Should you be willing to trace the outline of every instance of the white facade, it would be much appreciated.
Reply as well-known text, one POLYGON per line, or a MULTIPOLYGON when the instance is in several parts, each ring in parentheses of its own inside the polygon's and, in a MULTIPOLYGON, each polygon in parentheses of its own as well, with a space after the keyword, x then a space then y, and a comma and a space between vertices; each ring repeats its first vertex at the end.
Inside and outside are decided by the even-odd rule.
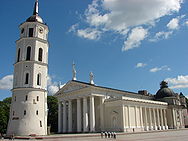
POLYGON ((58 129, 59 133, 84 132, 93 132, 110 131, 133 132, 144 131, 173 129, 184 128, 184 117, 182 112, 183 108, 179 105, 169 105, 169 103, 155 100, 154 95, 147 95, 118 90, 105 87, 96 86, 90 83, 86 83, 78 81, 72 80, 62 87, 55 95, 58 99, 59 103, 58 120, 58 129))
POLYGON ((48 27, 42 23, 42 19, 38 15, 38 1, 36 1, 34 9, 33 15, 27 19, 27 21, 21 24, 19 28, 20 28, 20 38, 16 42, 16 55, 14 67, 14 76, 12 93, 12 100, 10 113, 10 117, 8 125, 7 134, 10 135, 12 134, 17 135, 29 135, 33 134, 40 135, 47 135, 47 85, 48 63, 48 43, 47 39, 48 31, 48 27))

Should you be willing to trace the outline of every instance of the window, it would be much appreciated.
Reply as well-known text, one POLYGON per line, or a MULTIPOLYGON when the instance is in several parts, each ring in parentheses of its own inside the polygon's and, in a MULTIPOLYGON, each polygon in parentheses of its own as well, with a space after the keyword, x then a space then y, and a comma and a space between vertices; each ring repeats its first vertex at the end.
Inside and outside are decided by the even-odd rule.
POLYGON ((39 101, 39 96, 37 96, 37 101, 39 101))
POLYGON ((31 47, 29 47, 31 46, 27 47, 26 58, 26 60, 30 60, 31 58, 31 47))
POLYGON ((18 49, 17 62, 21 61, 20 60, 20 48, 18 49))
POLYGON ((15 111, 13 111, 13 117, 15 115, 15 111))
POLYGON ((25 100, 26 102, 28 99, 28 95, 26 95, 25 100))
POLYGON ((14 98, 14 101, 16 101, 16 95, 14 98))
POLYGON ((37 85, 39 85, 40 87, 41 83, 41 75, 40 72, 37 76, 37 85))
POLYGON ((39 48, 38 61, 42 61, 43 51, 43 49, 41 48, 39 48))
POLYGON ((29 37, 33 37, 33 28, 29 28, 29 37))
POLYGON ((29 73, 26 73, 25 80, 25 84, 28 84, 29 82, 29 73))
POLYGON ((26 110, 24 110, 24 115, 26 115, 26 110))
POLYGON ((40 127, 42 127, 42 121, 40 121, 40 127))
POLYGON ((36 115, 38 115, 38 109, 36 112, 36 115))

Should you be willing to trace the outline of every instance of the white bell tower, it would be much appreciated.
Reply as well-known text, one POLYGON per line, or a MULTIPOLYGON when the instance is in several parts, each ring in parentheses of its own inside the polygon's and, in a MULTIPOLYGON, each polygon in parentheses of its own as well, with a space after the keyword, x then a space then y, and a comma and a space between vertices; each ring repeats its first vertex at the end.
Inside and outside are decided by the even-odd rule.
POLYGON ((17 135, 29 135, 33 134, 40 135, 47 135, 47 86, 48 64, 48 40, 47 42, 48 34, 48 25, 44 24, 42 18, 38 14, 38 0, 36 0, 34 8, 33 15, 30 17, 23 23, 19 26, 20 30, 20 38, 16 42, 16 58, 14 66, 14 76, 12 94, 12 100, 10 113, 10 117, 8 125, 7 134, 10 135, 12 134, 17 135))

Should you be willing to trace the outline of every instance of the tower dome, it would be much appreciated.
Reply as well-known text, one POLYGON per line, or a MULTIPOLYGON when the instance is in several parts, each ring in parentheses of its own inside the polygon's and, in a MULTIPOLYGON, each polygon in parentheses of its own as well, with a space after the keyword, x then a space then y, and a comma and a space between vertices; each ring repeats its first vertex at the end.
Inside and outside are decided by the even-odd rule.
POLYGON ((163 80, 160 84, 160 88, 157 92, 155 96, 155 98, 160 99, 160 98, 169 97, 175 96, 175 93, 169 88, 168 87, 168 83, 164 81, 163 80))
POLYGON ((43 23, 43 22, 42 18, 38 15, 39 11, 38 13, 38 0, 36 0, 34 7, 33 14, 33 15, 29 17, 26 21, 27 22, 38 22, 43 23))

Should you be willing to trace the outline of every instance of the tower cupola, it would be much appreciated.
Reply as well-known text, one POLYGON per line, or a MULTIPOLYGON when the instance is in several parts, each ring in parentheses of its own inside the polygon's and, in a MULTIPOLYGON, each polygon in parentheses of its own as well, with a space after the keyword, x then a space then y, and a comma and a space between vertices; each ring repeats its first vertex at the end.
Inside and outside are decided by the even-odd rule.
POLYGON ((43 21, 41 17, 39 15, 39 9, 38 4, 38 0, 36 0, 34 7, 33 14, 33 15, 29 17, 26 21, 27 22, 38 22, 43 23, 43 21))

